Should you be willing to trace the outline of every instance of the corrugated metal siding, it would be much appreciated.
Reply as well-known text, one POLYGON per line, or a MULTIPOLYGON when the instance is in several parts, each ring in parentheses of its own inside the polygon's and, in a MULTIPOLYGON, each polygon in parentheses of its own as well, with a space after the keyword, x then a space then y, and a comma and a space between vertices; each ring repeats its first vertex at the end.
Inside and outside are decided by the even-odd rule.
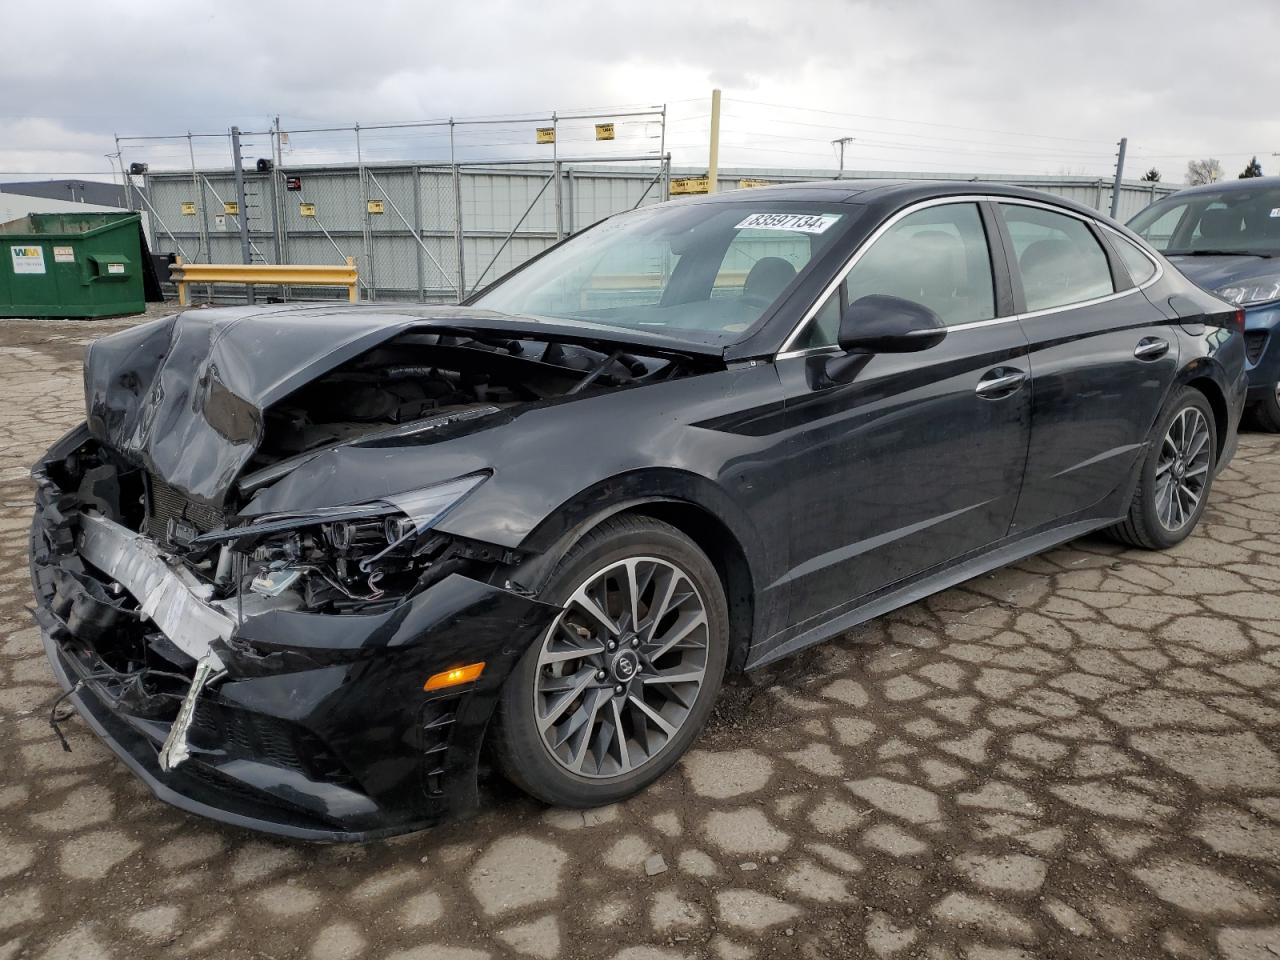
MULTIPOLYGON (((356 259, 362 282, 377 298, 455 301, 459 279, 458 232, 460 227, 465 289, 469 291, 482 276, 486 284, 549 247, 556 239, 555 189, 550 164, 462 166, 457 176, 461 210, 455 209, 454 171, 449 166, 368 165, 369 181, 363 185, 356 165, 295 168, 270 174, 246 173, 246 214, 256 261, 274 262, 278 243, 286 263, 340 263, 347 255, 356 259), (365 198, 384 201, 385 213, 366 215, 365 198), (301 192, 285 191, 284 177, 301 176, 301 192), (316 217, 301 217, 299 203, 315 204, 316 217)), ((182 201, 201 200, 189 172, 152 173, 146 178, 150 199, 169 231, 151 219, 153 250, 180 253, 203 262, 241 262, 240 242, 236 217, 222 215, 222 201, 235 199, 234 176, 227 170, 201 172, 205 220, 180 214, 182 201)), ((561 174, 563 231, 579 230, 607 216, 662 199, 662 182, 654 183, 657 166, 595 164, 566 165, 561 174)), ((1105 211, 1110 207, 1111 181, 1092 177, 1007 177, 874 171, 846 173, 847 178, 943 179, 1004 182, 1041 190, 1105 211)), ((737 189, 740 178, 784 182, 832 178, 832 171, 728 168, 720 171, 721 190, 737 189)), ((1178 186, 1129 182, 1122 187, 1118 218, 1123 221, 1178 186)), ((752 256, 785 255, 762 246, 741 257, 745 268, 752 256)), ((695 175, 706 171, 676 169, 671 176, 695 175)))

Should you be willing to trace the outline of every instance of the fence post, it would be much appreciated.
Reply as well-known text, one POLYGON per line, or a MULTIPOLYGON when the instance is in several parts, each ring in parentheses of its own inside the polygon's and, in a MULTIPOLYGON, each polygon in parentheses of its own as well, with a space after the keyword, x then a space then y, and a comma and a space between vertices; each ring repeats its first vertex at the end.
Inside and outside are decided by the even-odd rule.
MULTIPOLYGON (((240 129, 234 125, 231 129, 231 134, 233 157, 234 179, 239 213, 237 219, 238 223, 243 263, 248 264, 252 262, 252 255, 248 227, 248 213, 244 183, 244 176, 240 140, 240 129)), ((249 303, 254 303, 252 285, 247 290, 249 303)))
POLYGON ((1110 215, 1112 219, 1116 218, 1119 208, 1127 146, 1127 137, 1122 137, 1119 142, 1110 210, 1110 215))
POLYGON ((422 238, 422 206, 421 179, 423 175, 423 169, 418 166, 411 168, 412 182, 412 196, 414 207, 414 223, 413 228, 418 241, 414 246, 416 275, 419 297, 419 301, 425 301, 425 286, 424 267, 421 248, 422 238))
POLYGON ((555 209, 555 229, 557 241, 564 237, 563 219, 563 205, 561 175, 561 166, 558 157, 558 124, 557 113, 553 111, 552 118, 553 140, 554 205, 555 209))
POLYGON ((368 276, 365 285, 367 299, 371 301, 376 299, 375 289, 376 275, 374 264, 372 225, 368 205, 369 197, 367 179, 367 172, 363 163, 360 133, 360 125, 356 123, 354 129, 356 143, 358 175, 363 209, 363 242, 368 276))
POLYGON ((450 116, 449 123, 450 153, 450 164, 452 172, 452 183, 454 196, 455 228, 455 239, 457 262, 456 276, 457 290, 457 300, 460 304, 465 298, 465 274, 463 233, 464 229, 461 205, 461 175, 456 156, 454 134, 455 120, 450 116))

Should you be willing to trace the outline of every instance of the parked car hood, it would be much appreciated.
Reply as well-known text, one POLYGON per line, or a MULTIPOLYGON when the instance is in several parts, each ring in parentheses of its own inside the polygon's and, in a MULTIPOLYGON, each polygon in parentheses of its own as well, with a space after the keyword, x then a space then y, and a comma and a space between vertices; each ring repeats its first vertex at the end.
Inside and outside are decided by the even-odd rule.
POLYGON ((294 391, 354 357, 411 330, 469 335, 500 334, 614 349, 630 349, 654 355, 721 357, 722 348, 643 331, 628 331, 584 322, 543 320, 460 307, 307 304, 189 310, 95 341, 84 361, 88 429, 97 440, 196 499, 220 505, 263 438, 264 410, 294 391))
POLYGON ((1193 256, 1189 255, 1173 255, 1167 257, 1184 275, 1198 285, 1212 293, 1242 281, 1274 276, 1280 272, 1280 260, 1246 255, 1193 256))

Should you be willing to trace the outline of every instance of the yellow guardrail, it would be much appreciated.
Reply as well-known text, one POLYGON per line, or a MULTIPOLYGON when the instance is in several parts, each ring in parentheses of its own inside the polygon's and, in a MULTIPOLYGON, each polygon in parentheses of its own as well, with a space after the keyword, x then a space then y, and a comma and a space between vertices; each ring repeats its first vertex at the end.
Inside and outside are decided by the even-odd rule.
POLYGON ((358 274, 353 257, 346 258, 346 265, 205 264, 188 263, 179 256, 170 267, 170 276, 177 286, 180 305, 189 305, 188 285, 195 283, 229 283, 316 286, 343 286, 347 288, 349 302, 356 302, 358 298, 358 274))

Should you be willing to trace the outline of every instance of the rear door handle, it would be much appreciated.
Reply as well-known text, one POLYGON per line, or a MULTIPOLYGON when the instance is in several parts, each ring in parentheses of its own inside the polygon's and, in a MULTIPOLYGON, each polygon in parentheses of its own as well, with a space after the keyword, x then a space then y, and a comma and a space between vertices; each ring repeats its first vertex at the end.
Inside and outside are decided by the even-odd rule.
POLYGON ((980 397, 986 399, 1000 399, 1016 392, 1027 379, 1026 373, 1015 368, 1001 367, 988 371, 976 386, 975 393, 980 397))
POLYGON ((1139 341, 1134 351, 1134 355, 1138 360, 1151 361, 1159 359, 1168 353, 1170 346, 1167 340, 1154 337, 1148 337, 1139 341))

